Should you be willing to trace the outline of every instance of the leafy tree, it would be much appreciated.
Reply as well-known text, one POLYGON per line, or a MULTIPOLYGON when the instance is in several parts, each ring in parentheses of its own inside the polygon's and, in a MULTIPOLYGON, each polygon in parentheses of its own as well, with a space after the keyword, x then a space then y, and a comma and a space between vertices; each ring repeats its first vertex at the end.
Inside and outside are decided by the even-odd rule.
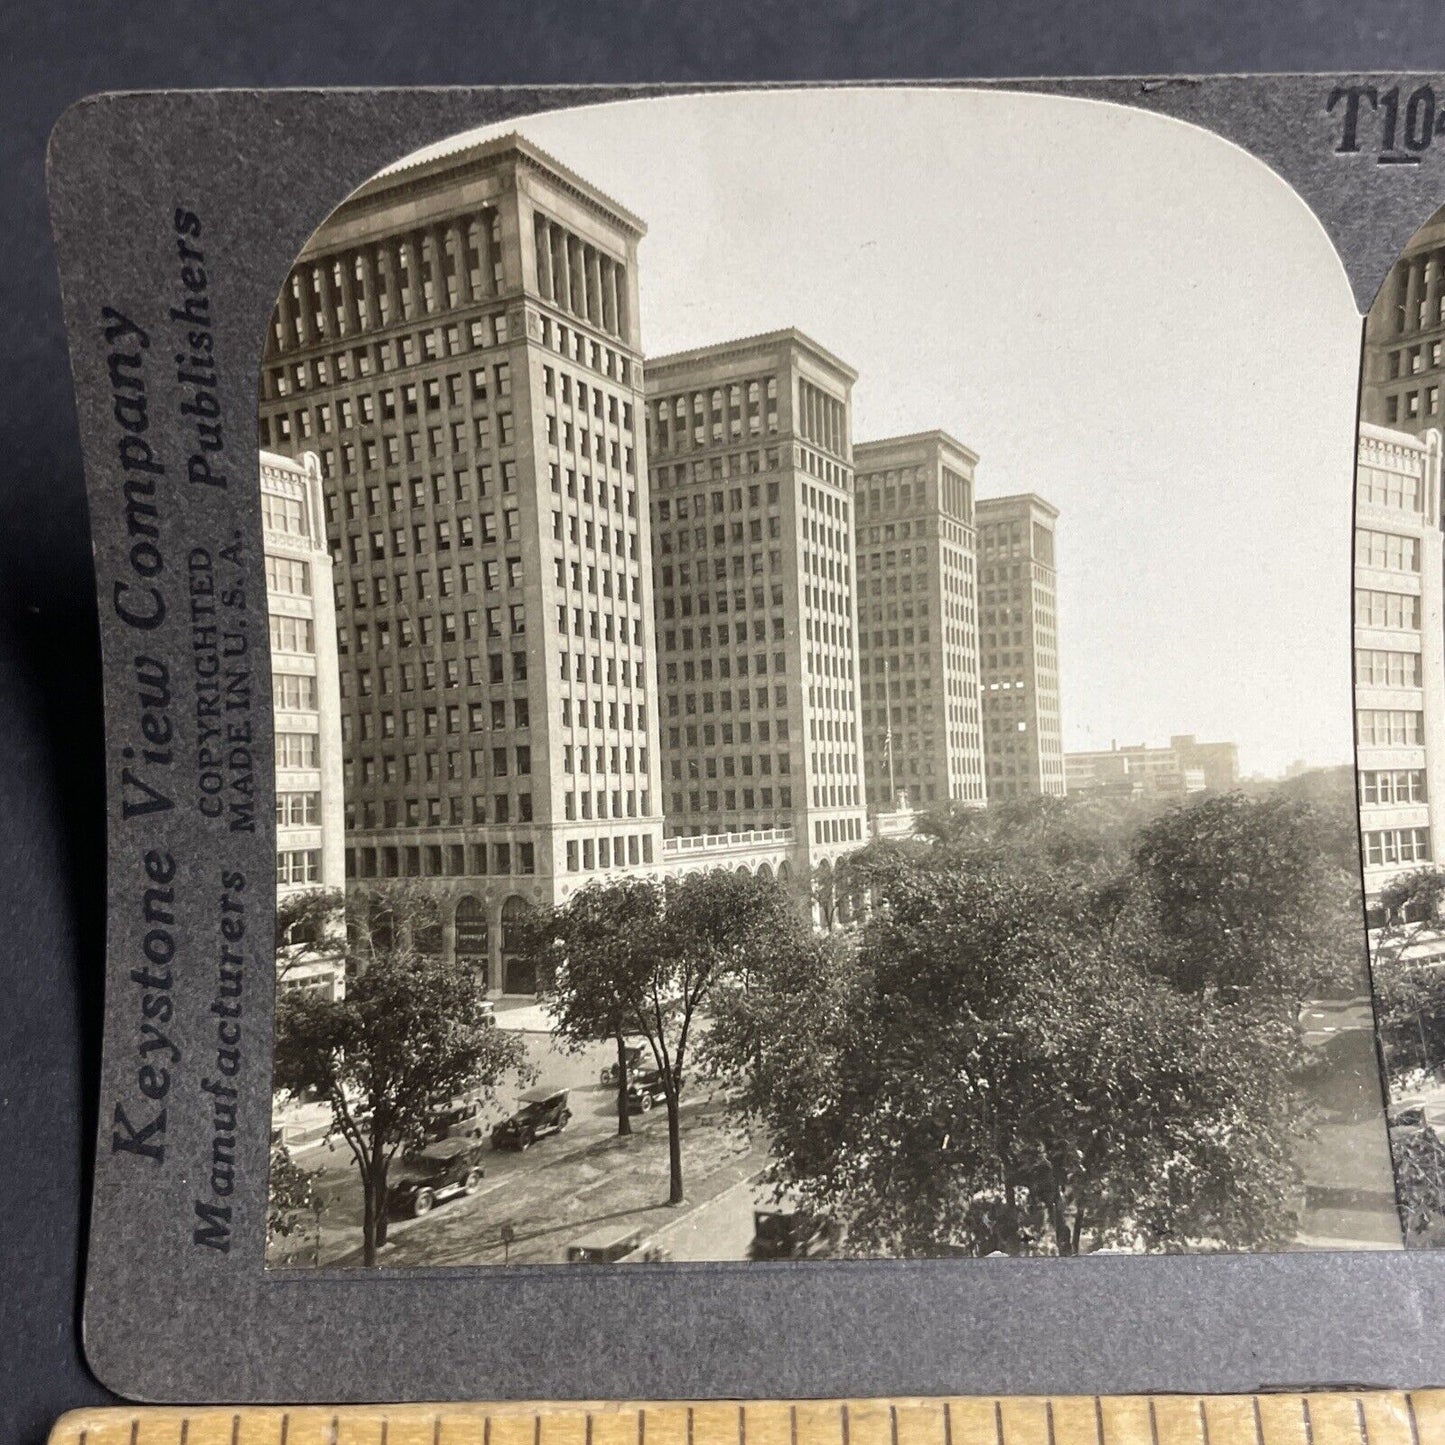
POLYGON ((1397 1206, 1406 1243, 1434 1247, 1445 1242, 1445 1145, 1432 1127, 1391 1130, 1391 1146, 1396 1182, 1397 1206))
POLYGON ((1445 904, 1445 870, 1429 866, 1400 875, 1380 890, 1379 905, 1385 921, 1374 939, 1371 961, 1376 1020, 1392 1085, 1407 1084, 1412 1074, 1437 1075, 1445 1066, 1445 938, 1442 934, 1441 912, 1445 904))
POLYGON ((851 1250, 886 1255, 1050 1251, 1064 1255, 1123 1241, 1168 1250, 1196 1243, 1239 1249, 1281 1242, 1293 1228, 1291 1132, 1299 1107, 1290 1082, 1293 1030, 1275 1020, 1205 1011, 1152 967, 1150 934, 1141 925, 1120 936, 1073 876, 1003 857, 961 871, 944 860, 902 871, 890 882, 856 952, 836 940, 816 943, 804 968, 796 958, 764 957, 745 990, 725 990, 708 1042, 709 1062, 742 1078, 737 1106, 767 1130, 773 1147, 772 1177, 813 1211, 845 1221, 851 1250))
POLYGON ((1188 993, 1211 993, 1226 1002, 1247 997, 1297 1022, 1301 1005, 1310 997, 1365 988, 1359 873, 1338 866, 1329 821, 1315 805, 1275 793, 1261 800, 1230 792, 1164 814, 1141 831, 1134 852, 1134 865, 1156 904, 1158 926, 1165 945, 1163 964, 1173 981, 1188 993))
POLYGON ((591 885, 533 927, 551 938, 552 959, 548 994, 565 1025, 578 1038, 597 1028, 645 1037, 658 1073, 666 1104, 669 1144, 669 1203, 684 1201, 680 1103, 689 1051, 699 1011, 722 980, 756 967, 767 951, 805 927, 786 889, 774 882, 743 873, 715 870, 686 874, 663 883, 647 878, 625 878, 591 885))
POLYGON ((589 883, 551 913, 543 913, 524 923, 524 946, 537 961, 542 1000, 554 1020, 558 1038, 575 1050, 602 1039, 615 1040, 617 1061, 617 1131, 620 1137, 632 1133, 627 1097, 630 1082, 626 1039, 635 1028, 636 1015, 654 967, 652 954, 661 920, 662 892, 651 880, 626 876, 608 883, 589 883))
POLYGON ((302 960, 325 960, 344 968, 346 956, 346 907, 344 893, 339 890, 312 889, 290 893, 278 900, 276 911, 276 956, 278 981, 285 979, 302 960))
POLYGON ((423 1145, 437 1103, 469 1090, 490 1097, 503 1076, 528 1074, 521 1040, 492 1027, 477 974, 464 963, 449 962, 419 949, 414 939, 435 927, 440 912, 434 896, 415 885, 400 882, 347 898, 343 949, 349 977, 345 998, 333 1001, 304 988, 281 994, 277 1005, 274 1085, 293 1096, 309 1093, 325 1099, 331 1109, 331 1129, 346 1141, 361 1176, 364 1201, 363 1256, 370 1266, 387 1235, 387 1170, 398 1151, 423 1145))
POLYGON ((314 1182, 320 1171, 307 1169, 297 1164, 285 1144, 277 1144, 271 1150, 268 1184, 267 1233, 268 1243, 293 1236, 309 1219, 314 1221, 319 1209, 314 1182))

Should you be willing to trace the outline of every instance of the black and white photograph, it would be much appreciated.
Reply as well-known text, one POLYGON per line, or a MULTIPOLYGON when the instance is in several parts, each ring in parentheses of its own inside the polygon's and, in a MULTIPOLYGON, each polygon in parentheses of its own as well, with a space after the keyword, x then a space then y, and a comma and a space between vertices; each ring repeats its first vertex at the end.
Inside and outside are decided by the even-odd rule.
POLYGON ((278 295, 259 381, 259 459, 274 701, 277 920, 267 1265, 287 1269, 1391 1249, 1445 1241, 1445 931, 1431 817, 1443 695, 1439 380, 1445 372, 1445 217, 1413 242, 1370 317, 1362 397, 1359 313, 1335 249, 1298 193, 1247 151, 1176 119, 1061 96, 905 89, 682 95, 571 108, 453 137, 394 162, 340 203, 308 241, 278 295))

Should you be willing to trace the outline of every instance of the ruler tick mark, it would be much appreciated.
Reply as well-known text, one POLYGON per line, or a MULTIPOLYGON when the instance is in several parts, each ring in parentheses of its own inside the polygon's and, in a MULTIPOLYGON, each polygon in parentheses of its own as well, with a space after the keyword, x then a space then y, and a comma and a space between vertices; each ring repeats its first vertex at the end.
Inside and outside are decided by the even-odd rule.
POLYGON ((1417 1417, 1412 1393, 1406 1392, 1405 1401, 1412 1445, 1421 1445, 1417 1417))
POLYGON ((1264 1445, 1264 1432, 1259 1397, 1256 1395, 1251 1398, 1253 1420, 1257 1445, 1264 1445))
POLYGON ((1148 1403, 1148 1410, 1151 1445, 1159 1445, 1159 1436, 1155 1400, 1150 1396, 1148 1403))
POLYGON ((951 1417, 951 1402, 945 1399, 943 1407, 944 1437, 944 1445, 953 1445, 953 1437, 951 1417))
POLYGON ((1361 1445, 1370 1445, 1370 1441, 1367 1418, 1362 1397, 1357 1395, 1354 1400, 1357 1426, 1359 1432, 1361 1445))

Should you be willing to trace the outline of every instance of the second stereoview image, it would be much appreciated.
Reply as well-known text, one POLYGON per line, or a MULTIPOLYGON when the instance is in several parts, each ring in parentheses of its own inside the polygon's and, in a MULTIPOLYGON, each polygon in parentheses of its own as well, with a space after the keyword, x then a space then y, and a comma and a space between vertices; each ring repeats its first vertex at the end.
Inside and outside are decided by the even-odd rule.
POLYGON ((676 97, 575 109, 439 141, 340 198, 280 287, 259 386, 260 465, 275 704, 278 929, 268 1263, 325 1268, 1391 1248, 1432 1241, 1445 1204, 1435 1138, 1434 881, 1427 746, 1442 683, 1438 393, 1394 334, 1379 347, 1380 408, 1356 431, 1360 324, 1340 262, 1306 205, 1260 161, 1191 126, 1109 105, 1039 96, 907 89, 676 97), (1369 984, 1369 944, 1394 971, 1382 1080, 1369 984))

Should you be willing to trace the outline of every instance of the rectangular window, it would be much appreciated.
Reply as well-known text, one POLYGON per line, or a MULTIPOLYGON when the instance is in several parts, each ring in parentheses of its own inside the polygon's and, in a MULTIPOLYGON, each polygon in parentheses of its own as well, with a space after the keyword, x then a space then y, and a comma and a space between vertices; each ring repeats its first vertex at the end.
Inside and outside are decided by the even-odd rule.
POLYGON ((281 732, 276 735, 276 766, 280 769, 315 769, 319 764, 319 748, 318 735, 313 733, 281 732))
POLYGON ((320 849, 284 850, 277 852, 277 887, 320 883, 321 861, 320 849))
POLYGON ((272 614, 270 618, 270 638, 272 651, 305 654, 315 654, 314 627, 311 619, 272 614))
MULTIPOLYGON (((315 711, 317 706, 316 678, 312 675, 273 673, 273 707, 279 711, 315 711)), ((369 677, 369 672, 362 675, 369 677)))
POLYGON ((311 827, 319 826, 319 813, 320 795, 318 791, 286 792, 277 792, 276 801, 276 826, 311 827))

